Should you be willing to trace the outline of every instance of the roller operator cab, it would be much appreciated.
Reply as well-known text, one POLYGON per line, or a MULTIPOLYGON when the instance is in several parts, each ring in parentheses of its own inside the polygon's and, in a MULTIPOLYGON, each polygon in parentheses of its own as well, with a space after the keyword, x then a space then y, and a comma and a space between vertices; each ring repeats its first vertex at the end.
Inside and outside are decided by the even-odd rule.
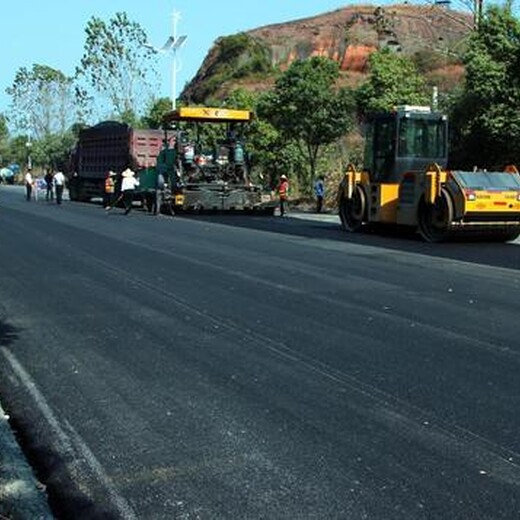
POLYGON ((447 169, 448 155, 448 123, 445 115, 431 111, 429 107, 402 106, 389 113, 375 115, 367 122, 364 167, 362 171, 357 171, 353 165, 349 165, 338 190, 338 201, 339 213, 343 227, 348 231, 355 232, 372 223, 409 226, 417 229, 426 241, 437 242, 464 237, 503 241, 513 240, 520 235, 520 176, 515 166, 508 166, 502 172, 474 171, 452 171, 447 169))

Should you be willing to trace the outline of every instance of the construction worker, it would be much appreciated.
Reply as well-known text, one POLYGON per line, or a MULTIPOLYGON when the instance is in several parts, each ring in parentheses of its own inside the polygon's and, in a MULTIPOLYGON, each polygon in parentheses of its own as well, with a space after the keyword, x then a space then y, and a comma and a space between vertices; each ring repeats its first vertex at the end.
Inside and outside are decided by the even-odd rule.
POLYGON ((60 171, 56 171, 53 176, 53 182, 55 190, 56 196, 56 202, 59 206, 62 202, 62 198, 66 180, 64 174, 60 171))
POLYGON ((321 213, 323 205, 323 201, 325 192, 324 177, 320 175, 315 183, 314 188, 316 199, 316 211, 317 213, 321 213))
POLYGON ((44 180, 46 184, 46 201, 53 201, 54 190, 53 179, 53 174, 51 170, 48 170, 44 177, 44 180))
POLYGON ((116 173, 112 171, 109 171, 105 179, 104 190, 104 205, 105 209, 109 209, 114 201, 115 189, 115 181, 116 173))
POLYGON ((158 215, 160 212, 160 206, 163 198, 163 194, 165 186, 165 181, 164 176, 162 172, 158 172, 156 176, 155 183, 155 189, 149 190, 145 193, 145 202, 148 213, 155 215, 158 215))
POLYGON ((285 214, 289 191, 289 184, 287 176, 283 173, 280 178, 280 182, 277 189, 279 197, 280 205, 280 215, 282 218, 285 214))
POLYGON ((30 201, 31 199, 34 182, 31 168, 28 168, 28 169, 25 176, 26 198, 27 201, 30 201))
POLYGON ((133 201, 135 189, 139 185, 139 181, 136 177, 134 171, 127 167, 122 174, 122 181, 121 188, 125 209, 124 214, 127 215, 129 214, 132 208, 133 201))

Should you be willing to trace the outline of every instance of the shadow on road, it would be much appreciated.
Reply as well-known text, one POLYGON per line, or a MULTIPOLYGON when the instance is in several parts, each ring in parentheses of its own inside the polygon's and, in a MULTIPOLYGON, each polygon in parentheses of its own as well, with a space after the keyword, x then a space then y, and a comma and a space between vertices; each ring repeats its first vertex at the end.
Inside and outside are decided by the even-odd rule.
MULTIPOLYGON (((69 473, 69 465, 66 459, 49 446, 48 440, 55 432, 49 431, 46 421, 37 414, 32 413, 29 406, 16 391, 8 392, 5 386, 8 378, 0 380, 0 391, 5 399, 2 405, 10 416, 9 423, 20 447, 38 479, 45 486, 48 502, 56 518, 65 519, 85 518, 114 520, 119 517, 107 504, 95 502, 75 485, 69 473)), ((19 494, 14 491, 13 495, 17 501, 12 508, 12 518, 48 518, 45 516, 31 514, 36 506, 27 498, 22 502, 20 497, 27 496, 25 491, 19 494)), ((17 341, 21 330, 9 324, 0 317, 0 347, 9 347, 17 341)), ((14 466, 13 457, 19 456, 10 454, 10 465, 4 473, 0 470, 0 479, 14 478, 18 487, 21 483, 19 473, 9 473, 14 466)), ((0 431, 0 451, 5 448, 0 431)), ((23 483, 22 490, 33 483, 23 483)), ((7 499, 4 508, 11 506, 7 499)), ((4 520, 4 516, 0 515, 0 519, 4 520)))
POLYGON ((6 347, 10 345, 18 339, 18 329, 15 327, 7 323, 2 319, 0 319, 0 347, 6 347))
POLYGON ((312 239, 332 240, 345 243, 350 243, 399 251, 426 255, 432 257, 442 258, 520 270, 520 246, 508 243, 478 242, 452 242, 437 244, 425 243, 417 234, 407 230, 392 228, 376 228, 366 232, 353 234, 345 232, 338 224, 324 221, 306 220, 298 218, 260 217, 241 215, 234 215, 214 214, 212 215, 183 215, 182 218, 201 220, 231 226, 284 234, 312 239))

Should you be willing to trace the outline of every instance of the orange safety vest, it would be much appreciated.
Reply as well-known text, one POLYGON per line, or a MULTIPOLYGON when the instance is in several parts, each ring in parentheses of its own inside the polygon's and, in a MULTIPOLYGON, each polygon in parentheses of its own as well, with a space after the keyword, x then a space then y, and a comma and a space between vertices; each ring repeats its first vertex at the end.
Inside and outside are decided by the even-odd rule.
POLYGON ((115 183, 112 177, 110 176, 108 176, 105 180, 105 192, 108 193, 114 193, 115 189, 115 183))
POLYGON ((287 180, 285 180, 280 183, 278 190, 279 196, 281 200, 287 200, 288 196, 289 184, 287 180))

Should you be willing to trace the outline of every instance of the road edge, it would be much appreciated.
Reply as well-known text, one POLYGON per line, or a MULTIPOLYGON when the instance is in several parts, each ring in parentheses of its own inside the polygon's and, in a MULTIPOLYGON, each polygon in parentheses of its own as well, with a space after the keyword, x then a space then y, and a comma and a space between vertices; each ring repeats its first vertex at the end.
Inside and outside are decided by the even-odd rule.
POLYGON ((9 423, 9 418, 5 413, 0 403, 0 461, 0 518, 15 519, 50 520, 55 519, 51 512, 44 486, 38 482, 17 441, 9 423))

